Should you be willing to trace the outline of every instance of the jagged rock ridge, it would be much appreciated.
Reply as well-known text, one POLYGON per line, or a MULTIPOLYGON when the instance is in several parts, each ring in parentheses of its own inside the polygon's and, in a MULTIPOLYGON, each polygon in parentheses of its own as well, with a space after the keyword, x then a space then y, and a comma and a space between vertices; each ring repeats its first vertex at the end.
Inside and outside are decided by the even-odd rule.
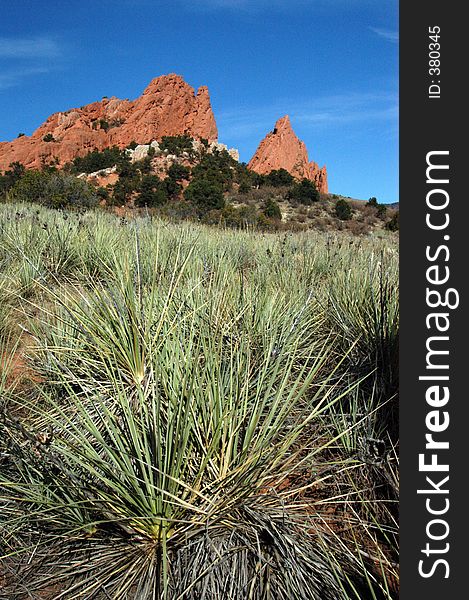
POLYGON ((273 131, 268 134, 260 143, 256 152, 248 164, 248 168, 260 174, 266 174, 273 170, 283 168, 296 178, 300 179, 305 178, 314 182, 321 193, 328 193, 327 171, 325 166, 321 168, 313 161, 309 161, 308 154, 305 144, 297 137, 292 128, 289 116, 287 115, 278 120, 273 131))
POLYGON ((0 142, 0 170, 6 170, 11 163, 17 161, 29 168, 38 168, 56 158, 60 166, 79 156, 83 156, 95 148, 99 150, 115 145, 124 148, 133 141, 142 144, 168 136, 187 134, 196 139, 204 138, 211 142, 217 141, 218 135, 207 86, 200 87, 197 92, 177 74, 162 75, 152 80, 141 96, 134 101, 106 98, 85 106, 53 114, 30 136, 22 136, 11 142, 0 142))

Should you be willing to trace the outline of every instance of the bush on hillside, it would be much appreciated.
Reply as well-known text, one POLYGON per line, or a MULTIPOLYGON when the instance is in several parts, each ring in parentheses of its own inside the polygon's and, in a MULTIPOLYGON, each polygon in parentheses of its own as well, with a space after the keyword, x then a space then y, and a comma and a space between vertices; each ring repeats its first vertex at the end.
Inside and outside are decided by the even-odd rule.
POLYGON ((135 201, 135 205, 141 207, 147 206, 150 207, 160 206, 166 203, 168 198, 164 183, 155 175, 148 174, 143 176, 138 194, 135 201))
POLYGON ((282 220, 282 215, 281 210, 279 204, 272 198, 268 198, 265 202, 262 212, 267 218, 277 220, 282 220))
POLYGON ((192 138, 186 134, 181 135, 173 136, 163 136, 161 141, 159 143, 160 150, 164 151, 168 151, 168 153, 173 155, 180 156, 183 152, 187 152, 188 154, 193 155, 194 151, 192 142, 193 142, 192 138))
POLYGON ((230 156, 226 150, 220 151, 215 150, 213 153, 205 154, 199 163, 192 170, 193 181, 200 179, 212 182, 212 184, 220 186, 225 191, 230 190, 235 179, 235 175, 237 171, 238 163, 230 156))
POLYGON ((151 157, 147 156, 142 159, 131 164, 133 165, 134 171, 140 171, 141 174, 150 174, 152 171, 151 157))
POLYGON ((96 189, 96 194, 100 202, 101 201, 108 201, 109 197, 109 189, 105 187, 101 186, 97 188, 96 189))
POLYGON ((231 204, 227 204, 223 209, 213 209, 204 213, 201 220, 204 224, 213 225, 217 225, 233 229, 256 229, 264 231, 273 231, 279 228, 280 223, 278 219, 267 217, 263 212, 259 212, 255 206, 244 206, 236 207, 231 204))
POLYGON ((191 203, 187 201, 183 198, 178 200, 171 200, 158 209, 158 213, 170 220, 175 222, 179 222, 186 220, 194 221, 198 219, 198 213, 196 207, 191 203))
POLYGON ((244 180, 239 184, 238 193, 241 194, 249 194, 250 190, 251 192, 252 187, 249 181, 245 180, 244 180))
POLYGON ((121 178, 116 182, 112 188, 112 196, 107 203, 108 205, 121 206, 129 202, 134 195, 140 188, 141 180, 137 178, 121 178))
POLYGON ((105 119, 101 119, 100 118, 99 123, 100 128, 106 132, 109 130, 110 126, 110 124, 105 119))
POLYGON ((171 177, 167 176, 162 182, 165 190, 165 193, 168 199, 179 199, 182 188, 181 184, 171 177))
POLYGON ((391 231, 398 231, 399 229, 399 213, 398 210, 386 224, 386 228, 391 231))
POLYGON ((94 150, 82 157, 77 157, 74 159, 69 167, 72 173, 90 173, 114 166, 115 165, 120 165, 131 162, 126 153, 121 150, 116 146, 113 146, 102 151, 94 150))
POLYGON ((352 215, 352 210, 348 202, 341 197, 335 204, 335 213, 336 217, 343 221, 351 219, 352 215))
POLYGON ((167 173, 169 177, 175 181, 188 180, 191 172, 189 168, 185 166, 178 163, 173 163, 169 168, 167 173))
POLYGON ((196 207, 200 215, 212 209, 221 209, 224 207, 225 203, 222 186, 214 180, 199 178, 192 181, 184 192, 184 198, 196 207))
POLYGON ((383 219, 386 217, 387 209, 386 205, 382 204, 377 201, 376 197, 372 197, 367 201, 366 206, 372 207, 376 209, 376 215, 378 218, 383 219))
POLYGON ((285 169, 282 168, 277 170, 272 170, 271 172, 264 176, 262 184, 269 185, 276 187, 285 186, 292 186, 295 181, 294 177, 285 169))
POLYGON ((60 172, 53 172, 28 170, 17 182, 11 189, 11 195, 16 201, 37 203, 50 208, 89 208, 98 204, 98 198, 96 192, 93 187, 86 182, 76 178, 75 176, 60 172))
POLYGON ((287 196, 290 201, 299 203, 300 204, 309 205, 320 200, 320 196, 315 184, 311 181, 307 179, 303 179, 299 182, 294 182, 289 191, 287 196))
POLYGON ((10 166, 9 170, 5 171, 3 175, 0 173, 0 198, 4 198, 9 191, 23 176, 25 172, 25 166, 18 162, 14 162, 9 165, 10 166))
MULTIPOLYGON (((139 177, 141 172, 139 166, 140 166, 137 162, 133 163, 129 160, 125 160, 121 162, 117 165, 117 172, 120 179, 130 179, 134 178, 139 177)), ((143 162, 142 160, 138 162, 143 162)))
POLYGON ((236 229, 257 226, 258 220, 258 212, 254 206, 247 206, 235 207, 230 204, 223 209, 222 214, 223 224, 228 227, 236 229))
POLYGON ((385 204, 379 204, 377 208, 376 214, 379 218, 383 219, 386 217, 387 213, 387 208, 385 204))

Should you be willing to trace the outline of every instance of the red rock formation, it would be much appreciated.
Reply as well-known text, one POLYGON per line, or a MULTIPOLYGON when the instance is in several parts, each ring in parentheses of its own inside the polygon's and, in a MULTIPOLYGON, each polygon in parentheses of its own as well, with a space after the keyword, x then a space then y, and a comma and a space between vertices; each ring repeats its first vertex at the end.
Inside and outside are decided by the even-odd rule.
POLYGON ((328 193, 327 171, 325 166, 321 168, 313 161, 309 162, 308 154, 304 142, 300 141, 292 129, 288 114, 276 122, 274 130, 265 137, 259 145, 256 152, 248 164, 248 168, 260 174, 266 174, 271 171, 283 168, 297 179, 306 178, 315 182, 317 189, 322 193, 328 193))
POLYGON ((82 156, 95 148, 99 150, 114 145, 124 148, 131 142, 144 143, 160 139, 166 135, 178 135, 186 133, 195 138, 205 138, 212 142, 217 140, 217 129, 211 106, 207 86, 200 87, 195 95, 193 88, 185 82, 181 76, 171 74, 155 78, 147 87, 141 97, 133 101, 118 99, 114 97, 90 104, 78 109, 73 109, 51 115, 30 137, 24 136, 10 142, 0 142, 0 170, 6 170, 12 162, 19 161, 28 168, 39 168, 42 162, 48 162, 56 158, 60 166, 78 156, 82 156), (53 141, 44 141, 44 136, 52 135, 53 141))

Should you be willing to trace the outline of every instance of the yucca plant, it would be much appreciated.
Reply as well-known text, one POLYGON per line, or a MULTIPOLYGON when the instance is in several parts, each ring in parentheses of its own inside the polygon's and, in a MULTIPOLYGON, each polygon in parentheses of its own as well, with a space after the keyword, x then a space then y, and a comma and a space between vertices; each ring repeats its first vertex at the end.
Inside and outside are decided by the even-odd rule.
POLYGON ((221 342, 199 331, 193 320, 189 327, 166 332, 160 343, 155 344, 147 377, 132 389, 110 364, 107 386, 93 379, 93 372, 75 382, 75 390, 66 377, 61 383, 68 393, 66 403, 46 393, 40 407, 27 407, 34 416, 31 428, 6 421, 2 435, 9 440, 10 462, 0 484, 4 515, 17 536, 26 529, 33 532, 34 555, 28 551, 27 565, 19 571, 32 592, 53 583, 60 584, 65 598, 134 598, 211 598, 225 586, 231 586, 233 598, 254 597, 337 598, 337 584, 317 551, 281 501, 281 496, 272 498, 266 493, 297 467, 300 455, 295 443, 301 434, 335 399, 326 379, 304 407, 305 395, 320 370, 322 358, 313 359, 314 366, 291 377, 295 355, 266 357, 262 366, 252 373, 249 348, 240 341, 221 354, 216 346, 221 342), (204 565, 189 569, 184 578, 179 575, 194 559, 204 565), (71 555, 64 561, 64 547, 71 555))

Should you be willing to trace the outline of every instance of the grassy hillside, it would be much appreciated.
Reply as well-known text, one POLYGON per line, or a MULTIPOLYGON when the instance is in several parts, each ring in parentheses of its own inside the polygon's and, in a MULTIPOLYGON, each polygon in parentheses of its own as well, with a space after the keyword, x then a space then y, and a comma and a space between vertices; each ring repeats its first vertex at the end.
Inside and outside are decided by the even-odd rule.
POLYGON ((261 231, 347 231, 356 235, 365 235, 380 230, 398 231, 399 227, 398 210, 379 204, 375 197, 366 202, 354 200, 333 194, 319 194, 313 182, 306 179, 297 182, 285 169, 275 170, 266 175, 260 175, 247 169, 245 164, 237 162, 227 151, 209 147, 186 136, 165 137, 158 145, 158 151, 151 145, 131 147, 124 150, 115 147, 99 152, 95 150, 65 166, 63 170, 58 170, 55 164, 44 165, 41 170, 27 170, 19 163, 14 163, 0 177, 0 202, 33 202, 51 208, 87 208, 99 206, 118 213, 144 211, 173 221, 186 220, 236 229, 255 228, 261 231))
POLYGON ((345 231, 355 235, 366 235, 385 230, 392 231, 398 231, 398 210, 383 204, 370 205, 368 201, 353 199, 335 194, 320 194, 317 200, 308 204, 304 204, 289 198, 289 188, 285 186, 275 187, 266 185, 257 189, 253 189, 247 194, 233 194, 228 197, 229 201, 237 208, 246 207, 254 207, 261 212, 269 200, 277 202, 281 212, 281 222, 277 223, 275 228, 290 231, 306 231, 313 230, 325 232, 345 231), (349 214, 343 214, 337 211, 337 202, 343 203, 351 208, 349 214))
POLYGON ((55 211, 37 205, 5 204, 0 205, 0 508, 0 578, 5 598, 130 599, 275 599, 328 600, 397 598, 397 437, 398 253, 396 236, 384 230, 367 237, 317 231, 265 233, 209 227, 187 222, 171 224, 152 215, 120 218, 108 213, 55 211))

